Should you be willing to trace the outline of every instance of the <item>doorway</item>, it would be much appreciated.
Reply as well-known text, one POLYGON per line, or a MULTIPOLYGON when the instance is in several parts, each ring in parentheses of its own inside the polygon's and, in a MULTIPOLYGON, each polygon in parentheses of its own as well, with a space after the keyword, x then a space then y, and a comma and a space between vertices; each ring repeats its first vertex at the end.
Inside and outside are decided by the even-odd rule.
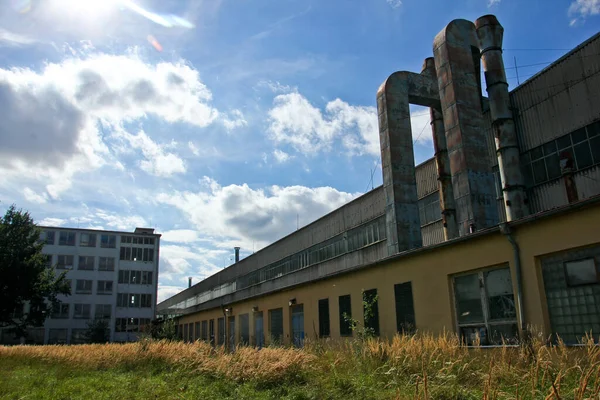
POLYGON ((254 313, 254 317, 255 337, 255 344, 258 349, 261 349, 264 345, 264 334, 263 317, 263 313, 262 311, 254 313))
POLYGON ((304 322, 303 305, 296 305, 292 307, 291 313, 292 331, 292 335, 293 345, 298 348, 303 347, 304 339, 304 322))

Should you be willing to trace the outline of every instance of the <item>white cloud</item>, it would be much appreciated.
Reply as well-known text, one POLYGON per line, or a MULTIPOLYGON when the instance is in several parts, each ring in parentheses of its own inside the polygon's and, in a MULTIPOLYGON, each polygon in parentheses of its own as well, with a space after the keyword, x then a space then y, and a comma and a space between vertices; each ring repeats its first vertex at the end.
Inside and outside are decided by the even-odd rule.
POLYGON ((577 16, 576 19, 571 20, 570 25, 574 25, 577 21, 577 18, 583 19, 600 14, 600 0, 576 0, 571 3, 568 12, 570 16, 577 16))
MULTIPOLYGON (((132 231, 137 227, 148 227, 146 220, 142 217, 137 215, 121 215, 118 213, 99 209, 95 209, 91 215, 93 217, 88 221, 102 221, 107 228, 110 229, 122 231, 132 231)), ((87 222, 80 218, 80 222, 87 222)))
POLYGON ((257 83, 256 88, 266 88, 270 90, 274 93, 285 93, 294 92, 298 89, 289 85, 284 85, 277 81, 266 80, 262 80, 257 83))
POLYGON ((53 218, 49 217, 43 219, 37 223, 38 225, 43 226, 50 226, 59 227, 64 225, 67 221, 67 220, 59 218, 53 218))
POLYGON ((23 195, 26 201, 33 203, 43 204, 47 202, 48 198, 47 194, 45 193, 38 194, 35 191, 28 187, 23 188, 23 195))
POLYGON ((502 1, 500 0, 488 0, 488 7, 492 7, 500 3, 502 1))
POLYGON ((273 155, 275 159, 278 163, 284 163, 290 160, 294 156, 291 156, 287 153, 281 150, 277 149, 276 148, 273 152, 273 155))
POLYGON ((132 135, 125 132, 116 133, 116 136, 128 141, 133 148, 140 149, 145 159, 138 162, 141 169, 151 175, 162 177, 169 177, 175 174, 186 172, 186 167, 184 162, 180 157, 173 153, 164 151, 166 149, 176 147, 178 143, 174 142, 161 145, 154 142, 145 132, 141 131, 136 135, 132 135))
POLYGON ((187 287, 183 286, 163 285, 159 283, 158 288, 158 295, 157 302, 159 303, 167 299, 184 290, 187 287))
POLYGON ((199 156, 200 155, 200 151, 196 145, 193 142, 189 141, 188 143, 188 147, 195 156, 199 156))
POLYGON ((402 0, 386 0, 389 5, 393 8, 399 8, 402 4, 402 0))
POLYGON ((232 117, 225 117, 221 120, 223 124, 228 131, 245 126, 247 126, 247 122, 244 118, 243 113, 239 110, 234 110, 230 113, 232 117))
POLYGON ((231 185, 223 187, 209 177, 204 177, 203 186, 199 192, 179 192, 159 193, 156 198, 158 203, 168 204, 177 208, 186 215, 199 231, 205 235, 214 236, 214 242, 226 237, 235 240, 238 245, 248 249, 252 248, 254 243, 257 249, 290 233, 296 229, 296 219, 298 215, 302 227, 356 197, 357 194, 342 192, 330 187, 311 188, 300 186, 292 186, 286 187, 272 186, 265 189, 253 189, 246 185, 231 185))
POLYGON ((174 230, 169 230, 162 233, 161 241, 167 242, 184 243, 191 243, 200 241, 199 232, 194 230, 188 229, 176 229, 174 230))
POLYGON ((17 47, 32 44, 37 41, 28 36, 19 34, 0 28, 0 46, 5 45, 11 47, 17 47))
MULTIPOLYGON (((273 108, 269 112, 269 131, 273 139, 278 143, 290 144, 297 150, 305 154, 313 154, 323 151, 330 151, 334 143, 339 140, 343 146, 352 154, 360 155, 366 154, 378 157, 380 152, 377 112, 376 107, 353 106, 339 99, 328 102, 323 111, 312 105, 305 97, 298 93, 290 93, 275 96, 273 108)), ((424 117, 428 122, 429 116, 423 117, 420 112, 411 114, 413 139, 421 141, 431 141, 431 131, 429 127, 425 127, 426 132, 421 133, 422 122, 424 117)))

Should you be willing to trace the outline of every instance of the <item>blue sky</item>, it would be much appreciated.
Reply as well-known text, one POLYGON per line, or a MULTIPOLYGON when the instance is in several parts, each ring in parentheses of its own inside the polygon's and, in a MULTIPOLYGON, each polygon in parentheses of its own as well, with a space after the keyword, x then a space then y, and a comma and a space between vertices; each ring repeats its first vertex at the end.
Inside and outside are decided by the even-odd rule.
MULTIPOLYGON (((149 225, 163 234, 159 284, 160 300, 182 289, 191 275, 196 282, 230 263, 233 246, 240 245, 244 257, 287 234, 312 221, 369 189, 373 169, 375 187, 381 183, 375 97, 378 86, 395 70, 420 71, 423 60, 431 55, 434 36, 453 18, 473 19, 492 12, 505 27, 504 51, 510 87, 516 87, 515 56, 521 82, 600 29, 600 0, 519 1, 515 0, 361 0, 262 0, 150 1, 11 0, 0 7, 0 203, 0 212, 12 203, 31 211, 36 221, 45 224, 127 230, 149 225)), ((433 155, 426 109, 414 107, 412 117, 416 164, 433 155)))

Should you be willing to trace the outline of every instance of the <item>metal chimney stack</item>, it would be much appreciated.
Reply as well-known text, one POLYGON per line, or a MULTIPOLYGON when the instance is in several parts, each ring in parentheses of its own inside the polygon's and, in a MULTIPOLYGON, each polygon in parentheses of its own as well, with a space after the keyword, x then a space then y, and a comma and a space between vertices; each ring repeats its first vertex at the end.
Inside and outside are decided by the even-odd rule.
POLYGON ((188 280, 188 287, 189 289, 192 285, 192 277, 189 277, 188 280))
POLYGON ((235 263, 239 262, 239 255, 240 247, 234 247, 235 255, 235 263))

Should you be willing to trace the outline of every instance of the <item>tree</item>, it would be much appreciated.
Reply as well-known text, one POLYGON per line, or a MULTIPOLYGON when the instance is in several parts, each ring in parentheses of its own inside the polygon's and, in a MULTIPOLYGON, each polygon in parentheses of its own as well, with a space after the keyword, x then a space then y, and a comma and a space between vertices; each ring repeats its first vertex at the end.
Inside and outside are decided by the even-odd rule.
POLYGON ((0 220, 0 327, 10 327, 19 336, 26 336, 26 327, 31 326, 41 326, 49 315, 53 305, 58 304, 57 296, 61 294, 70 295, 70 287, 65 278, 66 272, 56 277, 53 267, 47 265, 46 257, 42 253, 43 244, 40 240, 41 231, 35 224, 29 213, 17 209, 12 204, 0 220))
POLYGON ((110 333, 109 324, 107 320, 101 319, 95 319, 87 322, 87 329, 84 335, 87 342, 92 343, 107 343, 110 339, 110 333))

